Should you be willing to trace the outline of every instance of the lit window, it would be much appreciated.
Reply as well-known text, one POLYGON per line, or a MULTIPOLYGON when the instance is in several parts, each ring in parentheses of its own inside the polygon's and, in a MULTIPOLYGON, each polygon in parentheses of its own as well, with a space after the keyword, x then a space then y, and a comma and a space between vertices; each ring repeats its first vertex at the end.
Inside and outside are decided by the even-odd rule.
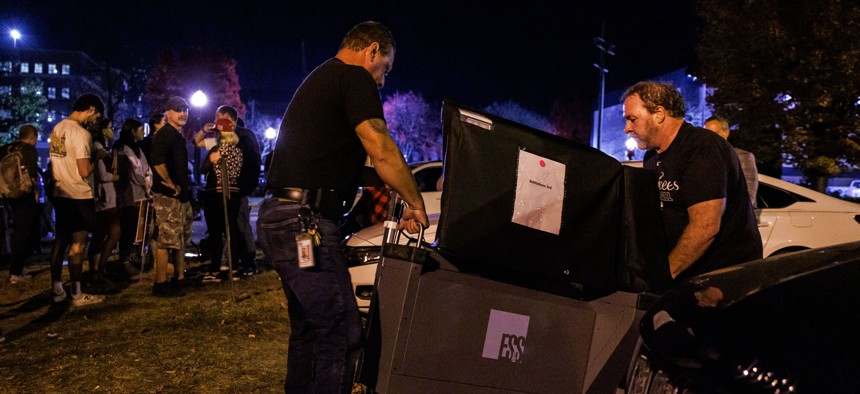
POLYGON ((48 64, 48 74, 57 74, 58 72, 56 64, 48 64))
POLYGON ((12 87, 7 85, 5 86, 0 86, 0 95, 7 95, 11 94, 12 90, 12 87))
POLYGON ((42 63, 34 63, 34 73, 39 73, 39 74, 43 73, 43 67, 42 63))
POLYGON ((63 64, 62 67, 62 74, 65 75, 69 75, 70 73, 70 65, 68 64, 63 64))
POLYGON ((22 85, 21 87, 20 85, 20 93, 22 94, 26 94, 27 92, 27 90, 26 86, 22 85))
POLYGON ((39 96, 43 95, 43 91, 41 87, 38 87, 34 92, 35 94, 39 96))
POLYGON ((10 61, 6 61, 2 63, 2 68, 0 68, 0 71, 12 71, 12 62, 10 61))
POLYGON ((69 88, 62 88, 61 95, 62 98, 65 99, 69 99, 70 97, 70 93, 69 88))
POLYGON ((23 73, 29 73, 29 63, 25 62, 22 62, 20 66, 20 72, 23 73))
POLYGON ((56 88, 54 87, 48 87, 48 98, 51 99, 56 99, 56 88))

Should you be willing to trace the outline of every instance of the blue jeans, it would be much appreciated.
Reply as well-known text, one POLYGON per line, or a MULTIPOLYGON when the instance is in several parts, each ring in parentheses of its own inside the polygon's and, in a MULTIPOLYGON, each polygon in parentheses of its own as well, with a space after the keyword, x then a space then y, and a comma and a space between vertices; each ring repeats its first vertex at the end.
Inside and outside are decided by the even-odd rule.
POLYGON ((351 393, 355 366, 360 349, 361 327, 357 305, 354 297, 346 259, 341 250, 341 237, 335 222, 320 217, 318 226, 322 237, 322 245, 316 248, 316 268, 298 269, 295 236, 302 228, 299 216, 301 205, 270 198, 264 201, 259 210, 257 225, 258 238, 266 257, 279 273, 288 304, 291 332, 288 351, 287 372, 284 387, 286 393, 351 393))

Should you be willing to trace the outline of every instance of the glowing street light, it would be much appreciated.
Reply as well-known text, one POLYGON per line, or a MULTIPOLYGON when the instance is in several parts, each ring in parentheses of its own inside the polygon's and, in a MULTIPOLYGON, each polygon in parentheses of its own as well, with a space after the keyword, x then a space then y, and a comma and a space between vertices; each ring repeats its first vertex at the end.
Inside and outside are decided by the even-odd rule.
POLYGON ((631 137, 630 137, 626 140, 625 144, 627 153, 626 152, 628 160, 632 160, 634 153, 635 148, 636 149, 637 145, 636 141, 631 137))
POLYGON ((21 38, 22 36, 19 30, 15 29, 11 29, 9 32, 10 35, 13 40, 13 48, 17 48, 17 40, 21 38))
MULTIPOLYGON (((208 99, 205 93, 198 89, 190 98, 190 104, 199 110, 196 111, 197 125, 198 129, 202 129, 203 125, 201 119, 202 109, 208 103, 208 99)), ((195 146, 194 153, 194 162, 195 180, 201 181, 201 175, 199 169, 199 164, 201 159, 200 154, 200 149, 195 146)))
POLYGON ((200 108, 204 107, 208 103, 208 99, 205 93, 204 93, 200 90, 198 90, 191 96, 190 101, 192 105, 198 108, 200 108))
POLYGON ((273 139, 277 137, 277 132, 274 128, 270 127, 265 130, 265 134, 264 134, 267 139, 273 139))

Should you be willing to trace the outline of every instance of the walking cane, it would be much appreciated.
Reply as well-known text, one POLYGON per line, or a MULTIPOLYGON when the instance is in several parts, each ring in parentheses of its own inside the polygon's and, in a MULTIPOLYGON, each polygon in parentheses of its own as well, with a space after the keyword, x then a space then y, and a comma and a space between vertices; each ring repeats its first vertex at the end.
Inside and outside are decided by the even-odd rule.
POLYGON ((231 243, 230 226, 228 216, 227 202, 230 198, 229 191, 229 178, 226 158, 222 156, 218 163, 219 172, 222 195, 222 201, 224 217, 226 242, 227 244, 227 258, 229 270, 228 271, 228 278, 230 285, 231 297, 234 303, 236 302, 235 293, 234 295, 233 274, 232 249, 231 243))
MULTIPOLYGON (((151 200, 148 199, 141 202, 144 213, 142 217, 144 221, 142 229, 140 258, 141 262, 139 278, 139 283, 143 283, 143 275, 145 264, 149 249, 148 247, 151 240, 151 235, 149 231, 149 226, 151 218, 151 200)), ((140 214, 137 219, 140 220, 141 216, 140 214)))

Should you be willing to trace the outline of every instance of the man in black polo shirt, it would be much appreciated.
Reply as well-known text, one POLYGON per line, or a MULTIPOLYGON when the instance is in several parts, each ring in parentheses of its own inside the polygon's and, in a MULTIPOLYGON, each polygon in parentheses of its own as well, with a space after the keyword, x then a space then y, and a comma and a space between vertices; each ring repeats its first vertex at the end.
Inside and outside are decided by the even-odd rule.
POLYGON ((346 35, 336 56, 316 68, 299 87, 286 111, 267 176, 267 187, 272 196, 261 205, 257 222, 259 239, 266 256, 279 273, 288 302, 291 329, 285 391, 292 393, 350 393, 360 340, 360 322, 337 224, 354 199, 365 159, 369 156, 383 181, 399 192, 410 208, 406 214, 414 217, 403 224, 409 232, 416 232, 419 225, 427 226, 428 222, 422 197, 401 153, 391 138, 384 120, 378 89, 393 66, 395 43, 389 30, 377 22, 365 22, 356 26, 346 35), (297 250, 297 243, 308 247, 306 236, 314 238, 313 234, 320 235, 318 245, 297 250))
POLYGON ((647 149, 643 167, 657 171, 664 226, 671 251, 669 255, 669 269, 673 279, 680 280, 716 269, 756 259, 762 258, 762 243, 738 158, 730 144, 718 135, 707 130, 695 127, 684 121, 685 105, 680 93, 671 85, 654 82, 640 82, 631 87, 623 94, 625 130, 637 143, 639 149, 647 149))
POLYGON ((192 215, 189 200, 189 182, 187 143, 180 131, 187 121, 188 115, 188 105, 182 97, 174 96, 168 100, 165 115, 167 123, 153 137, 151 157, 154 170, 152 191, 154 195, 152 205, 155 212, 156 223, 158 230, 156 256, 156 282, 153 288, 153 295, 163 297, 181 296, 185 293, 177 286, 184 278, 184 248, 190 235, 192 215), (166 272, 169 252, 174 253, 174 284, 168 283, 166 272))

